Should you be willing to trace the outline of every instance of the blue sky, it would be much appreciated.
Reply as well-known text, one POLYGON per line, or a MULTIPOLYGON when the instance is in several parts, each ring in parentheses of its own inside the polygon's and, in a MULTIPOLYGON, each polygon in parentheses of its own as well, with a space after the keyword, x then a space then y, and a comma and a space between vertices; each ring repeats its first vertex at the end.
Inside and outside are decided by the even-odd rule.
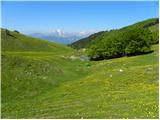
POLYGON ((94 30, 98 31, 119 28, 143 20, 150 18, 158 17, 158 1, 138 1, 130 2, 132 1, 121 2, 115 1, 111 2, 107 1, 95 2, 82 2, 84 1, 78 2, 52 2, 54 1, 36 2, 31 1, 25 2, 20 1, 15 2, 3 1, 2 4, 2 27, 7 28, 12 30, 15 29, 25 33, 30 32, 37 32, 50 31, 55 29, 59 29, 70 32, 86 31, 90 30, 94 30))

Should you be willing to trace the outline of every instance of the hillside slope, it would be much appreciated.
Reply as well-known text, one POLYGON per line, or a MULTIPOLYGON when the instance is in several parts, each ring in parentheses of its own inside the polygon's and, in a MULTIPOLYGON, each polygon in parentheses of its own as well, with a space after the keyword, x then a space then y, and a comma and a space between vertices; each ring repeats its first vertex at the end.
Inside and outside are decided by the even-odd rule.
POLYGON ((63 45, 57 44, 52 42, 44 41, 46 40, 41 40, 37 38, 35 38, 28 36, 22 34, 14 31, 10 31, 6 29, 1 29, 2 39, 1 37, 2 47, 2 51, 14 51, 18 52, 23 51, 35 51, 52 52, 64 52, 71 51, 72 49, 63 45))
MULTIPOLYGON (((104 31, 90 35, 90 36, 79 40, 71 44, 70 46, 77 49, 84 48, 88 47, 91 43, 102 39, 106 39, 104 38, 108 36, 113 33, 111 32, 115 30, 110 30, 112 31, 104 31)), ((154 34, 156 39, 158 40, 159 26, 158 27, 159 23, 159 19, 157 18, 153 18, 151 19, 145 20, 134 24, 132 25, 127 26, 120 29, 118 29, 116 30, 122 31, 130 29, 139 27, 141 28, 150 29, 153 34, 154 34)))
POLYGON ((23 35, 19 33, 10 31, 3 29, 2 30, 2 55, 1 53, 2 59, 2 102, 5 101, 19 100, 24 99, 31 98, 40 94, 46 91, 54 86, 58 85, 59 82, 64 81, 69 78, 67 77, 76 76, 76 70, 74 75, 74 71, 70 70, 70 69, 74 69, 75 64, 73 60, 72 64, 69 63, 71 59, 70 56, 76 52, 73 49, 66 46, 53 43, 38 39, 23 35), (68 64, 70 64, 68 66, 64 66, 68 64), (73 71, 73 75, 71 74, 73 71))
POLYGON ((153 45, 152 47, 153 53, 134 57, 124 57, 112 60, 94 61, 88 61, 80 60, 79 53, 70 48, 56 44, 46 42, 36 39, 36 43, 32 43, 35 39, 30 37, 9 31, 13 36, 9 36, 3 37, 2 44, 2 79, 1 83, 2 93, 2 108, 1 112, 2 118, 150 118, 158 118, 158 45, 153 45), (16 44, 13 44, 15 40, 16 44))
POLYGON ((100 32, 93 34, 88 37, 81 39, 69 45, 72 47, 76 49, 84 48, 88 46, 92 41, 96 39, 96 38, 104 33, 104 31, 100 32))

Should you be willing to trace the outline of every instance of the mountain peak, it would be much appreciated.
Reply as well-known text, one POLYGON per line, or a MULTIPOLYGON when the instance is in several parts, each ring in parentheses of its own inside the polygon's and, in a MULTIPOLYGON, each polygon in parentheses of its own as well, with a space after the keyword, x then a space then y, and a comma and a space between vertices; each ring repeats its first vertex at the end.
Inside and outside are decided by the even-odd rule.
POLYGON ((60 36, 64 36, 64 32, 62 30, 58 29, 54 30, 53 33, 55 33, 55 34, 60 36))
POLYGON ((91 30, 89 31, 73 32, 66 32, 60 29, 55 29, 49 32, 43 33, 42 32, 36 33, 32 33, 28 35, 32 35, 30 36, 35 37, 43 39, 50 41, 51 41, 62 44, 70 44, 76 41, 85 37, 87 37, 92 34, 96 32, 92 30, 91 32, 91 30))

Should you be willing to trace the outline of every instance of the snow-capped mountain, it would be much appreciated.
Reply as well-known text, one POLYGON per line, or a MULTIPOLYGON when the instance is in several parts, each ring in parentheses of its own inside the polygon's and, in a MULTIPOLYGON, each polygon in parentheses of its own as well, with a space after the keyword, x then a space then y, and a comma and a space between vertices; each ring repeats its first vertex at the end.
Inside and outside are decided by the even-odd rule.
POLYGON ((43 32, 30 33, 29 35, 33 36, 34 37, 44 39, 49 41, 58 43, 63 44, 69 44, 74 42, 78 40, 88 36, 96 32, 97 31, 92 31, 76 32, 65 32, 59 29, 55 29, 57 30, 54 30, 50 32, 45 32, 41 33, 43 32))
POLYGON ((64 36, 65 34, 62 30, 58 29, 57 29, 53 31, 54 34, 58 36, 64 36))

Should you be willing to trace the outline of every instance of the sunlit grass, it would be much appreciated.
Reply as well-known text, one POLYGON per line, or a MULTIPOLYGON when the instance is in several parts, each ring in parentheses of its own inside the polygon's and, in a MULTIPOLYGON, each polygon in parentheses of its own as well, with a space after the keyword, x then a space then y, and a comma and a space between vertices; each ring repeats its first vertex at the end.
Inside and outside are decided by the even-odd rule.
POLYGON ((62 54, 47 52, 6 52, 2 53, 2 103, 2 118, 150 118, 158 118, 158 48, 158 44, 151 47, 155 51, 149 54, 131 57, 124 57, 116 59, 97 61, 81 61, 78 59, 72 60, 70 56, 79 54, 73 52, 69 52, 62 54))

